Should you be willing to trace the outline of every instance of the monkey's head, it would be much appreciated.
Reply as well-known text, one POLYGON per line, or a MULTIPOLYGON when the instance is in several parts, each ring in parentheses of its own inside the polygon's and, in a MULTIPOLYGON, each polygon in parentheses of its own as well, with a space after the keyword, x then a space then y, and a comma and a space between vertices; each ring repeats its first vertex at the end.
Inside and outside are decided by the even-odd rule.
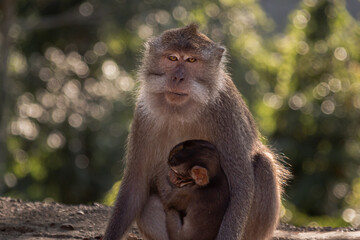
POLYGON ((172 182, 179 187, 182 187, 192 183, 196 183, 197 185, 204 186, 208 184, 211 178, 215 177, 219 173, 220 169, 220 165, 219 161, 220 157, 219 153, 215 146, 209 142, 202 140, 188 140, 177 145, 171 150, 169 155, 168 162, 170 169, 169 177, 172 182))
POLYGON ((166 117, 173 116, 178 119, 185 121, 190 120, 203 110, 206 105, 217 97, 224 84, 223 74, 224 69, 223 65, 225 48, 214 42, 203 34, 198 32, 197 26, 194 23, 185 27, 166 31, 160 36, 152 38, 145 43, 146 48, 140 73, 141 86, 140 95, 146 103, 146 107, 153 113, 160 117, 164 116, 166 117))

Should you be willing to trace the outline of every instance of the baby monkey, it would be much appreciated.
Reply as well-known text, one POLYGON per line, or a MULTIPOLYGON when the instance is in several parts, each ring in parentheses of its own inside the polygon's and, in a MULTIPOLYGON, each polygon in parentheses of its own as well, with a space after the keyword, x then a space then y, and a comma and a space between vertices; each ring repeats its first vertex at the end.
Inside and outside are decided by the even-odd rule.
POLYGON ((170 169, 168 176, 172 186, 172 190, 164 201, 167 229, 170 240, 208 240, 215 239, 218 233, 222 220, 227 208, 229 200, 229 188, 227 179, 220 165, 220 154, 214 145, 209 142, 202 140, 189 140, 176 145, 170 152, 168 162, 170 169))

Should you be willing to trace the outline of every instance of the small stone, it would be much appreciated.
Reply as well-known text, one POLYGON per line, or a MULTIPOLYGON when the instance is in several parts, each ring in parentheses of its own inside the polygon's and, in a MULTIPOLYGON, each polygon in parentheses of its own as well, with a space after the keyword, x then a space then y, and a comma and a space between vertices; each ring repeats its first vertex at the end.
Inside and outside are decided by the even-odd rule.
POLYGON ((74 227, 70 224, 62 224, 60 228, 64 230, 70 230, 68 231, 73 230, 74 230, 74 227))
POLYGON ((78 213, 76 214, 82 215, 86 214, 81 210, 80 210, 76 212, 78 213))

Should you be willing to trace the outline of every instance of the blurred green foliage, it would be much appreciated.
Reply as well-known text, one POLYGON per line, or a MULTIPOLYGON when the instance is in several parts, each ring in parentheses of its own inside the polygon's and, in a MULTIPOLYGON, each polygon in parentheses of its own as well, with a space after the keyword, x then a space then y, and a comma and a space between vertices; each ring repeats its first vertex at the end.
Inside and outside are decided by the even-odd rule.
MULTIPOLYGON (((286 155, 294 176, 287 189, 282 214, 283 221, 299 224, 342 226, 348 224, 360 226, 360 44, 360 24, 346 10, 344 0, 305 0, 289 15, 287 29, 281 33, 273 33, 274 23, 264 12, 256 0, 173 1, 143 0, 31 1, 20 0, 12 2, 14 9, 9 34, 11 40, 8 64, 8 102, 4 118, 9 119, 6 126, 8 155, 4 177, 3 194, 33 200, 54 200, 67 203, 83 203, 102 200, 107 204, 112 204, 123 167, 124 150, 132 115, 136 85, 136 72, 145 39, 167 29, 195 22, 199 23, 201 30, 215 41, 220 42, 228 48, 229 62, 229 71, 252 111, 267 142, 286 155)), ((6 10, 3 6, 0 10, 0 21, 6 10)))

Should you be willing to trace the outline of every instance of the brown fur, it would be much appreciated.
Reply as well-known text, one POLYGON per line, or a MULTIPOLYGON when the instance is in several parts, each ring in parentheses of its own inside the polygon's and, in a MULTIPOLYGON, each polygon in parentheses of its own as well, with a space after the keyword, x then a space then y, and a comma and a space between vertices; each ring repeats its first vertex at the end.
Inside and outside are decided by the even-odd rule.
POLYGON ((229 76, 225 71, 223 54, 224 48, 198 33, 196 27, 192 25, 183 28, 170 30, 147 42, 142 66, 139 75, 141 83, 132 126, 128 141, 126 169, 115 205, 113 214, 109 222, 104 240, 117 239, 123 236, 132 221, 136 220, 141 231, 146 239, 167 240, 164 210, 159 209, 159 201, 168 195, 172 188, 167 179, 168 172, 167 157, 172 147, 181 142, 191 139, 202 139, 213 143, 221 154, 220 164, 228 180, 230 195, 230 202, 220 227, 217 239, 230 240, 235 239, 258 240, 269 239, 277 223, 280 205, 281 186, 287 174, 272 152, 261 143, 259 134, 251 114, 229 76), (198 59, 192 63, 187 61, 189 56, 198 59), (177 61, 170 61, 168 56, 176 56, 177 61))
POLYGON ((215 239, 224 214, 228 205, 229 197, 229 191, 226 177, 220 166, 220 156, 216 148, 211 143, 200 140, 189 140, 174 147, 170 153, 168 162, 171 169, 169 173, 170 180, 174 185, 172 185, 172 190, 163 200, 165 209, 167 230, 169 235, 169 240, 189 240, 193 239, 202 240, 210 240, 215 239))

